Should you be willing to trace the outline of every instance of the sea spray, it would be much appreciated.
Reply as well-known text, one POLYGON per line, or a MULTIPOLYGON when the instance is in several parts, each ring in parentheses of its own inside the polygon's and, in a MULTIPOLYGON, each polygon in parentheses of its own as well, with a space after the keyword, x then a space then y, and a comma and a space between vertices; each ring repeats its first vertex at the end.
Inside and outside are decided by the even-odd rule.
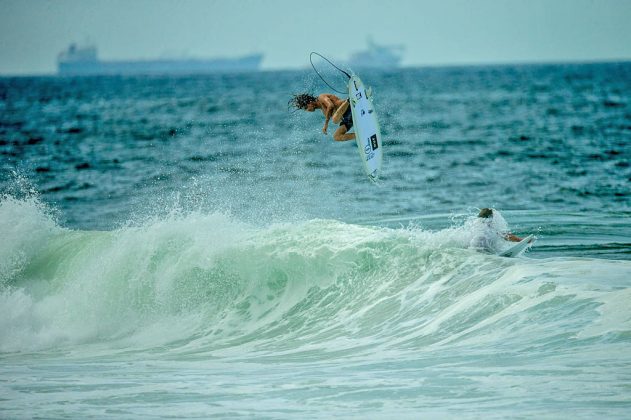
POLYGON ((0 284, 5 284, 15 277, 20 270, 46 246, 47 242, 62 230, 57 225, 52 214, 46 206, 40 202, 37 197, 29 196, 21 200, 10 195, 0 196, 0 284))

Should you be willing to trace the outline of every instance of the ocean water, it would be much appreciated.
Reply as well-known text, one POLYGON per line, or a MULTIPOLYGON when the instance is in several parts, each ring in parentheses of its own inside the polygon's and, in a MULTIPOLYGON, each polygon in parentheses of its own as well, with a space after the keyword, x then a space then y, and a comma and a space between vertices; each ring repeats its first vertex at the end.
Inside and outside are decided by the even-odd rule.
POLYGON ((359 74, 372 88, 384 138, 384 174, 376 185, 364 175, 354 142, 336 143, 321 133, 323 116, 286 109, 292 93, 329 90, 311 70, 181 77, 0 78, 0 418, 134 418, 138 417, 373 418, 628 418, 631 405, 631 63, 425 68, 359 74), (516 235, 536 234, 538 241, 522 258, 504 258, 470 249, 472 219, 481 207, 495 207, 516 235))

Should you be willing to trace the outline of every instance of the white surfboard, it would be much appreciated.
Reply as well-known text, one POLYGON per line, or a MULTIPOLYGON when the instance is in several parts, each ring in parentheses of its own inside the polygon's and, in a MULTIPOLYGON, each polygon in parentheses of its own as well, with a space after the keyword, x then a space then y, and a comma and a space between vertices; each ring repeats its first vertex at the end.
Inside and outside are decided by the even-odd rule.
POLYGON ((519 242, 512 246, 508 249, 498 254, 501 256, 508 257, 515 257, 521 254, 535 242, 536 238, 532 235, 529 235, 523 239, 519 242))
POLYGON ((358 146, 360 157, 364 165, 365 171, 371 180, 376 181, 381 173, 382 155, 382 146, 380 129, 375 110, 373 105, 371 92, 367 90, 358 76, 353 74, 349 81, 349 92, 350 104, 352 112, 354 130, 356 135, 356 141, 358 146))

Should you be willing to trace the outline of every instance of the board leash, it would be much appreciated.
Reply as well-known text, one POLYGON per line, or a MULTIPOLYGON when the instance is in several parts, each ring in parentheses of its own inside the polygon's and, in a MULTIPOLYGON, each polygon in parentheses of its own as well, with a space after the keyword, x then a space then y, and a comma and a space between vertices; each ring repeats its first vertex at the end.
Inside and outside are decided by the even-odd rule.
POLYGON ((341 94, 345 94, 348 92, 342 92, 336 89, 330 85, 318 71, 315 66, 312 60, 312 57, 314 54, 320 57, 326 61, 332 66, 336 69, 343 73, 345 75, 350 79, 351 75, 334 64, 327 58, 320 54, 316 52, 311 52, 310 55, 310 62, 314 70, 325 84, 334 91, 341 94))

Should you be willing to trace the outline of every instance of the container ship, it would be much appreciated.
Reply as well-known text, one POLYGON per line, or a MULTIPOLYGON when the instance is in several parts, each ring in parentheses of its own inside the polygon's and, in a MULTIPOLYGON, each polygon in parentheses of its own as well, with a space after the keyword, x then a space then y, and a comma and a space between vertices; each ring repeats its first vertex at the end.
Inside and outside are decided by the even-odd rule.
POLYGON ((115 61, 101 61, 98 57, 97 48, 93 46, 78 46, 72 43, 68 48, 59 54, 57 60, 58 75, 67 76, 98 75, 130 75, 193 74, 239 72, 247 72, 258 71, 263 58, 263 54, 255 54, 234 58, 194 59, 162 59, 129 61, 125 60, 115 61))

